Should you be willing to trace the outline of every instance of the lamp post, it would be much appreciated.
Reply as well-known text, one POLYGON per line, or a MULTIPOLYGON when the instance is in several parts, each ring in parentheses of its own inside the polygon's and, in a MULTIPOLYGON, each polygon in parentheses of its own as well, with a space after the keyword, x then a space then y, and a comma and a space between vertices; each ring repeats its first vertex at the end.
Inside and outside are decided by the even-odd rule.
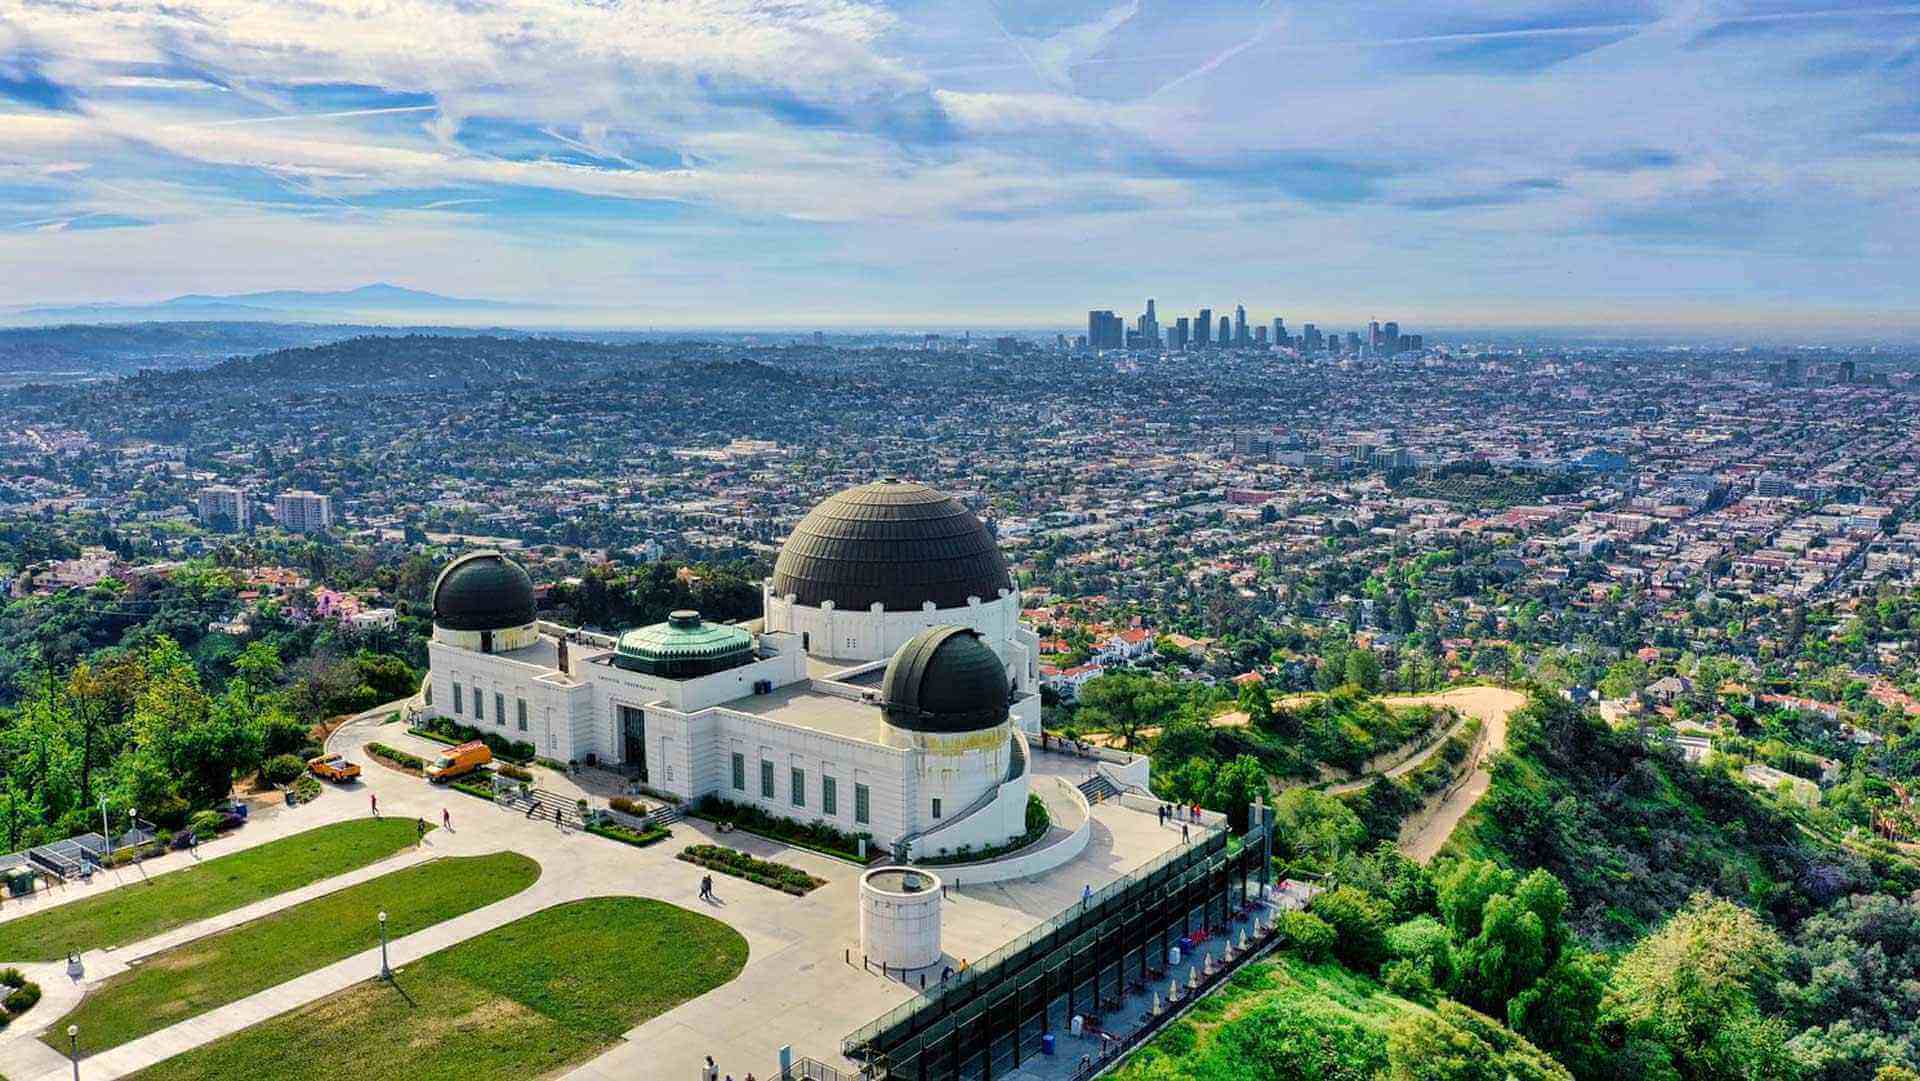
POLYGON ((389 915, 382 909, 378 914, 378 920, 381 936, 381 947, 382 955, 380 977, 391 982, 393 974, 389 966, 388 957, 387 924, 389 915))
POLYGON ((79 1030, 77 1025, 69 1025, 67 1031, 70 1041, 70 1057, 73 1073, 74 1081, 79 1081, 80 1076, 78 1060, 77 1039, 79 1030))

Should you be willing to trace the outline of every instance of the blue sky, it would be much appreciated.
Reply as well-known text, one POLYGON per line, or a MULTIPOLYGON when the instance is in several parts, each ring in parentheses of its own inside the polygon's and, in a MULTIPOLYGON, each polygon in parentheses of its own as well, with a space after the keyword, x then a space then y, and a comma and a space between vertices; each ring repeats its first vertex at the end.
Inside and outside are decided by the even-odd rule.
POLYGON ((1231 308, 1336 324, 1377 315, 1410 325, 1587 324, 1825 328, 1920 325, 1920 4, 1779 0, 1613 3, 1318 0, 310 0, 7 0, 0 24, 0 275, 11 303, 124 300, 269 288, 345 288, 380 279, 443 293, 540 301, 583 321, 638 325, 1068 325, 1089 307, 1231 308))

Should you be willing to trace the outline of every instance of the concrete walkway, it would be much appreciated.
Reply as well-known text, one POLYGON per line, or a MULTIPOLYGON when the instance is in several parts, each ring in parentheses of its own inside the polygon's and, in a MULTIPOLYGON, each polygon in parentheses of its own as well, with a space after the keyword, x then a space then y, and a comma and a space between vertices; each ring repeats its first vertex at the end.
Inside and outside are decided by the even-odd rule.
MULTIPOLYGON (((606 1052, 567 1075, 584 1080, 693 1076, 709 1052, 737 1077, 767 1075, 782 1044, 829 1062, 837 1060, 840 1037, 919 992, 860 965, 856 897, 859 867, 738 831, 720 837, 699 820, 679 823, 671 840, 641 849, 534 819, 458 792, 438 788, 372 761, 363 748, 371 741, 412 748, 418 741, 399 726, 378 724, 389 704, 335 731, 327 747, 363 764, 362 784, 248 827, 203 855, 209 858, 329 822, 366 815, 368 793, 377 794, 384 814, 439 823, 443 808, 452 812, 454 829, 429 832, 425 845, 360 870, 112 951, 90 953, 83 983, 42 981, 48 1001, 0 1037, 17 1058, 0 1051, 0 1073, 13 1081, 68 1081, 71 1066, 32 1036, 65 1014, 100 980, 160 951, 428 857, 516 851, 539 862, 543 875, 526 891, 389 944, 394 968, 553 905, 596 896, 645 896, 711 915, 737 929, 749 943, 748 965, 733 981, 642 1024, 606 1052), (802 868, 828 882, 801 899, 725 876, 716 876, 716 902, 697 898, 702 869, 674 858, 686 844, 720 843, 802 868)), ((979 957, 1070 903, 1087 883, 1097 888, 1179 842, 1149 815, 1104 803, 1095 808, 1092 840, 1083 856, 1043 879, 952 893, 944 941, 955 958, 979 957)), ((366 951, 84 1060, 81 1075, 91 1081, 117 1078, 363 982, 379 972, 377 931, 370 926, 366 951)), ((189 854, 173 854, 149 866, 149 873, 192 862, 189 854)), ((135 880, 122 871, 120 880, 72 890, 77 898, 135 880)))

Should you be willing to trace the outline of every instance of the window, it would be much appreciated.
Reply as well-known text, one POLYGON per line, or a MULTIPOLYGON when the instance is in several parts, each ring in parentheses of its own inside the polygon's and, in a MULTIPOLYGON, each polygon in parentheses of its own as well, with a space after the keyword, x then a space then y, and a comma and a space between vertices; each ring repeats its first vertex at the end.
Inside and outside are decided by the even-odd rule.
POLYGON ((801 769, 792 768, 790 779, 791 784, 790 791, 792 804, 796 807, 805 807, 805 784, 804 773, 801 769))
POLYGON ((837 814, 837 798, 836 781, 832 776, 823 776, 821 782, 821 800, 823 813, 828 816, 833 816, 837 814))
POLYGON ((462 686, 456 682, 452 684, 452 710, 455 715, 458 715, 464 711, 463 690, 462 686))
POLYGON ((476 684, 470 689, 473 697, 474 713, 474 717, 479 720, 484 720, 484 696, 476 684))
POLYGON ((517 702, 517 727, 520 732, 527 732, 529 727, 528 706, 525 698, 519 698, 517 702))
POLYGON ((732 785, 735 790, 744 792, 746 788, 746 779, 744 754, 736 752, 731 755, 732 785))
POLYGON ((869 813, 869 793, 868 786, 856 783, 854 791, 854 815, 856 823, 863 824, 868 824, 870 820, 869 813))
POLYGON ((942 818, 942 800, 938 797, 933 797, 931 803, 931 810, 932 816, 935 820, 942 818))
POLYGON ((495 716, 495 723, 502 726, 506 725, 506 713, 504 703, 504 694, 496 692, 494 696, 495 716))
POLYGON ((771 799, 775 797, 774 764, 763 759, 760 763, 761 797, 771 799))

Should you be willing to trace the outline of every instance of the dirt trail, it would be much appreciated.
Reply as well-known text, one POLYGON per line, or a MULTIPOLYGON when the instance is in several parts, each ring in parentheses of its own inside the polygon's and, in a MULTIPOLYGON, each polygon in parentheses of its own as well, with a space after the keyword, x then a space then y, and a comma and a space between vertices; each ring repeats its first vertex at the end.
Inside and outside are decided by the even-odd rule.
POLYGON ((1400 838, 1400 847, 1411 858, 1422 863, 1428 862, 1438 853, 1459 823, 1490 787, 1489 756, 1506 747, 1509 715, 1526 704, 1526 696, 1517 691, 1493 687, 1456 688, 1437 694, 1385 700, 1390 704, 1407 705, 1427 703, 1449 705, 1484 722, 1486 736, 1466 782, 1453 790, 1424 822, 1400 838))

